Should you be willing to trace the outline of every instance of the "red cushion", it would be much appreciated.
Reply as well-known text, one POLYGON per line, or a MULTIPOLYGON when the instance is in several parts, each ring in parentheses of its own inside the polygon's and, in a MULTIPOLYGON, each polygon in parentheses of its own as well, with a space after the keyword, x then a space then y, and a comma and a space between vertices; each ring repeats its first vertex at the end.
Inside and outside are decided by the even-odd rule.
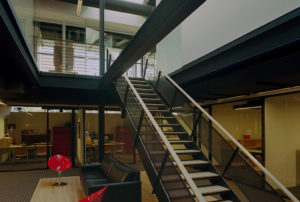
POLYGON ((53 156, 49 159, 48 164, 49 168, 56 171, 61 171, 69 169, 71 166, 71 162, 66 156, 60 155, 55 155, 53 156))
POLYGON ((102 189, 98 191, 83 199, 77 202, 102 202, 103 197, 105 192, 108 187, 107 185, 106 187, 105 187, 102 189))

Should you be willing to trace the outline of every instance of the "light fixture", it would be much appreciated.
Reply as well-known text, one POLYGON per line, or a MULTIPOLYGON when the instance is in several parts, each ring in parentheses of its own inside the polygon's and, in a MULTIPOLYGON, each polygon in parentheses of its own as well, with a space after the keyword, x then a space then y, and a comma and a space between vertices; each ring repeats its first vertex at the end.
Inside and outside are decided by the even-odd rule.
POLYGON ((79 18, 81 14, 81 12, 83 0, 78 0, 77 8, 77 12, 76 13, 79 18))
POLYGON ((255 100, 253 101, 249 101, 245 104, 235 105, 233 107, 234 110, 238 110, 253 109, 258 109, 262 108, 263 105, 263 101, 261 100, 255 100))

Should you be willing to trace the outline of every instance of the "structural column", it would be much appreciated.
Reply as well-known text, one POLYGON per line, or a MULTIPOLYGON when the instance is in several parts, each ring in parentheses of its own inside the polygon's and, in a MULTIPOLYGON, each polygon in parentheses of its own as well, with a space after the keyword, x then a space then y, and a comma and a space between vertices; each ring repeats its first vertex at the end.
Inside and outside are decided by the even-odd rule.
POLYGON ((104 146, 105 128, 105 114, 104 105, 102 102, 98 107, 98 113, 99 129, 98 134, 99 132, 98 143, 98 149, 99 155, 98 153, 99 161, 101 163, 104 158, 104 152, 105 146, 104 146))
POLYGON ((100 61, 99 68, 100 72, 99 73, 100 75, 104 75, 105 69, 105 53, 104 36, 104 16, 105 4, 105 0, 100 0, 99 3, 100 3, 99 8, 99 42, 99 63, 100 61))
POLYGON ((77 148, 76 141, 76 124, 75 113, 75 109, 72 109, 71 120, 71 149, 72 149, 71 153, 71 157, 72 167, 73 167, 77 166, 75 164, 76 146, 77 148))
MULTIPOLYGON (((46 132, 47 138, 46 136, 47 140, 47 162, 48 162, 50 156, 50 152, 49 143, 50 140, 49 135, 50 137, 49 130, 49 110, 47 107, 46 112, 46 132)), ((48 164, 47 164, 47 168, 49 168, 48 164)))

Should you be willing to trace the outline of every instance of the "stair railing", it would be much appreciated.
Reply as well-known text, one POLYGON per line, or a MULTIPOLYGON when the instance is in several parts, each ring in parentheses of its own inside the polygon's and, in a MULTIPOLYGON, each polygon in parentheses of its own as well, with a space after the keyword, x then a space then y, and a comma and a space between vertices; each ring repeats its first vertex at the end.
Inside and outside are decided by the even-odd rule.
MULTIPOLYGON (((165 146, 175 162, 182 174, 187 183, 194 194, 195 198, 200 202, 204 202, 206 201, 203 196, 199 191, 196 184, 195 183, 192 179, 178 156, 161 129, 150 112, 142 99, 131 82, 125 74, 122 75, 125 79, 127 83, 136 97, 145 113, 157 132, 165 146)), ((109 51, 111 50, 107 49, 109 53, 109 51)))
MULTIPOLYGON (((246 156, 259 168, 260 168, 264 175, 273 181, 289 199, 295 202, 299 202, 299 201, 282 183, 276 178, 252 155, 247 150, 244 146, 243 146, 220 124, 203 108, 188 94, 169 76, 160 69, 157 64, 153 63, 151 64, 156 68, 159 73, 159 75, 163 76, 180 92, 203 114, 225 134, 240 151, 246 156)), ((151 60, 148 56, 144 56, 148 59, 149 64, 151 60)))
POLYGON ((123 75, 123 76, 133 92, 136 97, 141 105, 141 106, 156 130, 167 149, 171 155, 173 159, 183 175, 187 183, 190 187, 196 198, 201 202, 202 202, 206 201, 202 195, 198 190, 197 186, 188 173, 188 172, 182 163, 178 156, 169 142, 161 129, 148 109, 140 96, 127 76, 123 75))

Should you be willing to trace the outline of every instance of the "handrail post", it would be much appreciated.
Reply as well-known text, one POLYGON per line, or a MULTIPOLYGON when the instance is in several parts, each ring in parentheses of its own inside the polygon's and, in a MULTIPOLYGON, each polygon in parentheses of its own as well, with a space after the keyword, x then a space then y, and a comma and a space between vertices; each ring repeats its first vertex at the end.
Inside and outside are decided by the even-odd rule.
POLYGON ((153 195, 155 192, 158 184, 161 179, 162 172, 166 163, 167 157, 168 157, 168 153, 166 150, 165 153, 162 164, 161 165, 160 169, 158 173, 158 174, 155 184, 154 182, 154 187, 152 193, 153 195))
POLYGON ((199 122, 201 117, 201 113, 197 113, 197 111, 194 107, 194 113, 193 113, 195 117, 195 114, 199 115, 197 117, 197 118, 194 117, 193 129, 192 130, 191 136, 196 143, 197 141, 197 135, 195 133, 197 129, 198 123, 199 122))
POLYGON ((135 139, 134 141, 134 145, 133 158, 133 164, 137 163, 136 162, 136 154, 135 150, 137 146, 138 139, 140 134, 140 131, 142 123, 144 116, 144 111, 142 110, 138 126, 135 139))
POLYGON ((129 88, 128 83, 126 86, 125 96, 124 97, 122 109, 121 117, 124 118, 126 113, 125 106, 126 108, 127 99, 129 88))
POLYGON ((144 69, 142 65, 142 69, 144 70, 143 73, 143 78, 145 78, 147 69, 148 67, 148 59, 146 59, 146 62, 145 67, 144 69))
POLYGON ((157 81, 156 80, 155 88, 157 88, 158 87, 161 75, 161 71, 159 71, 157 81))
POLYGON ((239 149, 238 146, 233 153, 231 157, 225 167, 222 173, 222 175, 223 177, 230 166, 239 149))

